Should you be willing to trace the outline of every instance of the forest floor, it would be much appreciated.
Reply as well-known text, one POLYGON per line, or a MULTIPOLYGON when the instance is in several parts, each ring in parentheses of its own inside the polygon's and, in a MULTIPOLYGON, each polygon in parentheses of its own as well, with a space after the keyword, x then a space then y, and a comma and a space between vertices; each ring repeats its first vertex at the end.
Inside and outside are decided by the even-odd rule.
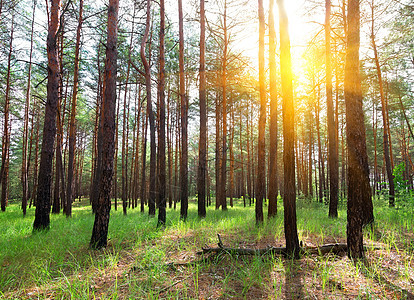
MULTIPOLYGON (((196 253, 206 246, 216 247, 218 232, 225 246, 239 248, 265 248, 269 246, 285 246, 283 226, 283 204, 279 200, 277 217, 257 227, 254 218, 254 206, 244 208, 241 199, 236 199, 234 207, 224 212, 209 206, 206 219, 201 220, 197 217, 195 200, 190 201, 189 216, 186 222, 180 221, 179 210, 167 209, 167 226, 163 229, 156 229, 157 220, 135 209, 128 209, 128 215, 124 216, 121 209, 111 211, 108 246, 105 250, 95 251, 89 250, 88 246, 94 218, 90 211, 88 199, 75 203, 73 217, 68 219, 63 215, 51 215, 51 229, 47 232, 32 234, 34 208, 30 209, 24 219, 17 204, 11 204, 0 217, 0 299, 356 299, 414 299, 414 214, 412 206, 389 208, 383 200, 375 200, 375 227, 365 231, 364 242, 367 247, 365 262, 354 263, 346 257, 346 253, 319 255, 304 254, 296 261, 279 256, 240 256, 227 254, 205 257, 196 253)), ((343 202, 340 206, 339 219, 329 219, 326 205, 298 200, 298 228, 299 238, 306 247, 346 242, 346 210, 343 202)))

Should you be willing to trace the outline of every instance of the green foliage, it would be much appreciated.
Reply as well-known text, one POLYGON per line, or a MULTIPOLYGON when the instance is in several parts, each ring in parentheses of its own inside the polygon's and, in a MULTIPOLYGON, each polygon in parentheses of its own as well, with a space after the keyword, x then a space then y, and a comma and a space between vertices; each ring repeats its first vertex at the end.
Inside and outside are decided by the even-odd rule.
POLYGON ((404 175, 403 175, 405 168, 405 164, 406 163, 402 162, 401 163, 395 166, 393 172, 395 188, 397 192, 401 193, 406 191, 408 186, 408 180, 404 180, 404 175))

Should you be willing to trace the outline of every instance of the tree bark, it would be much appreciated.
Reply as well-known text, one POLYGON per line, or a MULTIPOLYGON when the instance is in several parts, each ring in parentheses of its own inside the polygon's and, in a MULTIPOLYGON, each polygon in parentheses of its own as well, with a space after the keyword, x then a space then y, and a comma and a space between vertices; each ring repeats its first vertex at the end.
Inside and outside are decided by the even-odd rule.
POLYGON ((200 79, 199 88, 200 122, 199 154, 198 179, 198 216, 202 218, 206 217, 206 182, 207 160, 207 112, 206 89, 205 57, 205 0, 200 0, 200 58, 199 75, 200 79))
POLYGON ((66 210, 66 216, 71 217, 72 213, 73 191, 73 184, 74 162, 75 157, 76 137, 76 113, 77 99, 79 79, 79 61, 80 51, 81 33, 83 18, 83 0, 79 0, 79 13, 77 31, 76 38, 75 51, 74 72, 72 102, 71 107, 71 111, 69 135, 69 154, 68 167, 66 201, 67 201, 66 210))
POLYGON ((277 188, 278 178, 277 172, 278 168, 277 162, 278 144, 278 128, 277 119, 278 113, 277 102, 276 55, 276 36, 274 20, 274 0, 269 0, 269 61, 270 83, 270 122, 269 129, 270 133, 269 150, 269 195, 268 218, 276 216, 277 212, 277 208, 278 186, 277 188))
POLYGON ((326 84, 327 106, 327 114, 328 140, 329 154, 328 158, 329 168, 330 200, 329 205, 329 217, 334 218, 338 217, 337 205, 338 206, 339 175, 338 158, 335 117, 333 105, 332 80, 332 70, 331 59, 332 61, 330 37, 331 31, 330 21, 331 11, 331 0, 326 0, 325 5, 326 10, 325 21, 325 50, 326 84))
POLYGON ((29 62, 28 77, 26 91, 26 99, 24 111, 23 139, 22 160, 22 196, 22 205, 23 215, 26 216, 26 211, 28 200, 29 195, 28 182, 28 173, 27 150, 28 134, 29 130, 28 126, 29 120, 29 113, 31 90, 32 64, 34 35, 34 24, 36 4, 36 0, 34 0, 33 3, 32 19, 31 26, 31 33, 29 58, 29 62))
POLYGON ((360 27, 360 7, 359 0, 348 0, 348 13, 347 20, 348 26, 345 71, 345 82, 344 87, 345 95, 346 117, 346 131, 348 155, 348 190, 347 213, 347 233, 348 257, 355 259, 363 259, 364 257, 362 226, 363 224, 363 210, 367 203, 371 202, 371 190, 369 182, 369 173, 363 110, 362 103, 362 96, 359 65, 360 27))
POLYGON ((151 0, 147 0, 146 20, 146 24, 144 36, 141 45, 141 49, 140 53, 142 62, 143 62, 145 73, 146 92, 147 98, 147 112, 149 120, 150 130, 150 171, 149 198, 148 202, 149 208, 149 215, 154 217, 156 210, 155 204, 156 198, 156 193, 155 189, 156 179, 156 155, 155 132, 155 126, 154 113, 152 108, 151 77, 151 72, 149 63, 145 56, 145 50, 148 39, 149 32, 150 26, 151 0))
POLYGON ((1 167, 0 171, 1 193, 1 211, 5 211, 8 204, 8 190, 9 164, 10 142, 10 136, 11 128, 9 116, 10 114, 10 94, 11 84, 10 79, 12 70, 11 69, 11 64, 13 49, 14 20, 14 13, 13 11, 12 19, 9 48, 7 68, 6 83, 6 88, 4 110, 4 128, 3 133, 2 156, 1 167))
POLYGON ((278 0, 279 14, 280 42, 280 49, 281 55, 280 59, 282 79, 283 109, 283 126, 284 148, 283 161, 284 159, 284 190, 283 194, 284 210, 284 223, 286 243, 286 250, 289 255, 296 258, 299 256, 299 243, 297 231, 296 212, 296 197, 295 174, 295 169, 294 142, 295 138, 294 125, 294 109, 293 98, 292 75, 291 65, 290 44, 288 29, 288 20, 284 6, 283 0, 278 0))
POLYGON ((52 172, 52 168, 54 152, 54 146, 56 131, 56 123, 57 105, 59 94, 59 80, 60 76, 59 59, 57 44, 57 36, 59 24, 61 0, 51 0, 50 13, 50 18, 48 26, 47 46, 48 64, 47 102, 46 102, 42 144, 37 190, 36 207, 35 218, 33 226, 33 230, 40 230, 49 229, 50 223, 50 207, 52 172))
POLYGON ((263 223, 263 200, 265 197, 265 144, 266 110, 266 102, 265 71, 264 48, 265 24, 263 0, 258 0, 259 34, 259 80, 260 102, 260 106, 258 130, 258 150, 257 155, 258 160, 257 177, 257 194, 255 208, 256 224, 263 223))
POLYGON ((91 249, 98 249, 106 247, 111 205, 110 195, 111 195, 113 172, 114 171, 113 164, 115 148, 115 143, 114 139, 115 133, 115 114, 116 102, 117 56, 117 30, 119 0, 110 0, 108 10, 108 24, 107 31, 106 58, 104 80, 104 93, 102 119, 102 172, 99 184, 99 195, 90 245, 91 249))
POLYGON ((166 142, 165 121, 165 40, 165 7, 164 0, 160 0, 160 34, 159 63, 159 83, 158 90, 160 98, 159 99, 159 139, 158 143, 159 151, 159 186, 158 190, 159 200, 159 207, 158 222, 157 226, 164 226, 166 223, 166 152, 165 154, 166 147, 165 140, 166 142))
POLYGON ((188 204, 188 138, 187 133, 188 111, 188 100, 185 93, 184 63, 184 40, 183 17, 182 0, 178 0, 179 20, 179 91, 181 106, 181 153, 180 176, 181 203, 180 216, 181 219, 186 220, 187 218, 188 204))

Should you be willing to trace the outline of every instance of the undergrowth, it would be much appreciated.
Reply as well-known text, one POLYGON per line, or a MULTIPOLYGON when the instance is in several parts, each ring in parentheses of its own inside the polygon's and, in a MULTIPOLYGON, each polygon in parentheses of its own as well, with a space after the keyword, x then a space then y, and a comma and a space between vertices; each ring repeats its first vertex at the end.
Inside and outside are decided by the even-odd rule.
MULTIPOLYGON (((409 298, 414 291, 413 227, 414 223, 411 207, 388 208, 383 198, 375 200, 375 227, 365 229, 365 244, 374 250, 368 250, 365 264, 354 264, 344 255, 311 256, 307 255, 295 262, 278 256, 236 256, 222 255, 201 260, 196 252, 206 245, 213 246, 217 243, 217 234, 221 235, 224 244, 230 247, 253 248, 264 248, 268 246, 284 246, 283 205, 279 198, 277 217, 265 221, 263 225, 255 226, 254 207, 243 207, 242 200, 236 200, 233 208, 223 211, 208 207, 206 219, 198 219, 195 200, 190 201, 188 218, 186 222, 180 221, 179 210, 167 209, 167 223, 165 229, 156 229, 157 220, 136 209, 129 209, 125 217, 120 210, 111 210, 108 247, 100 251, 89 250, 88 246, 94 219, 86 198, 74 206, 72 219, 62 215, 51 215, 51 226, 48 232, 31 233, 35 209, 30 209, 24 219, 17 203, 9 205, 6 212, 0 214, 0 299, 162 299, 166 298, 193 299, 220 299, 305 298, 315 294, 317 298, 357 297, 380 298, 409 298)), ((298 234, 304 246, 316 246, 328 243, 346 242, 346 203, 340 205, 338 219, 328 218, 326 205, 299 198, 297 206, 298 234)))

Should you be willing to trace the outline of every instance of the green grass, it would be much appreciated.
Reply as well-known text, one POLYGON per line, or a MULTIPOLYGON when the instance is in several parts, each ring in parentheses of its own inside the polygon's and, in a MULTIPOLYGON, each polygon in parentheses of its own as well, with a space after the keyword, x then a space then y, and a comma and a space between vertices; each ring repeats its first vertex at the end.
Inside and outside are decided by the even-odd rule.
MULTIPOLYGON (((389 208, 383 200, 376 200, 375 207, 376 225, 373 230, 367 229, 365 240, 366 245, 381 245, 381 250, 367 252, 367 265, 355 265, 344 256, 306 256, 297 262, 278 257, 243 257, 224 255, 190 265, 171 268, 169 262, 190 262, 198 260, 195 254, 205 245, 217 244, 217 233, 221 234, 224 245, 234 247, 260 247, 284 245, 283 206, 279 198, 277 217, 255 226, 254 207, 243 207, 242 201, 235 201, 234 207, 224 212, 209 206, 205 220, 197 217, 195 201, 190 201, 188 218, 186 222, 180 221, 179 210, 167 209, 167 223, 165 229, 156 229, 157 220, 136 210, 128 210, 128 215, 124 216, 121 210, 111 210, 108 248, 100 251, 89 250, 88 246, 94 219, 86 200, 81 204, 77 203, 73 210, 73 217, 68 219, 63 215, 51 215, 51 226, 48 232, 31 233, 35 209, 30 209, 24 219, 18 204, 11 204, 5 213, 0 213, 0 298, 69 299, 145 299, 182 298, 186 299, 209 298, 275 298, 306 297, 317 293, 321 298, 341 295, 348 297, 387 297, 398 295, 403 298, 412 295, 414 282, 413 235, 413 216, 410 212, 411 207, 389 208)), ((327 218, 327 207, 322 204, 298 200, 297 213, 299 239, 306 245, 315 246, 327 243, 346 241, 346 210, 344 206, 340 206, 338 219, 327 218)))

